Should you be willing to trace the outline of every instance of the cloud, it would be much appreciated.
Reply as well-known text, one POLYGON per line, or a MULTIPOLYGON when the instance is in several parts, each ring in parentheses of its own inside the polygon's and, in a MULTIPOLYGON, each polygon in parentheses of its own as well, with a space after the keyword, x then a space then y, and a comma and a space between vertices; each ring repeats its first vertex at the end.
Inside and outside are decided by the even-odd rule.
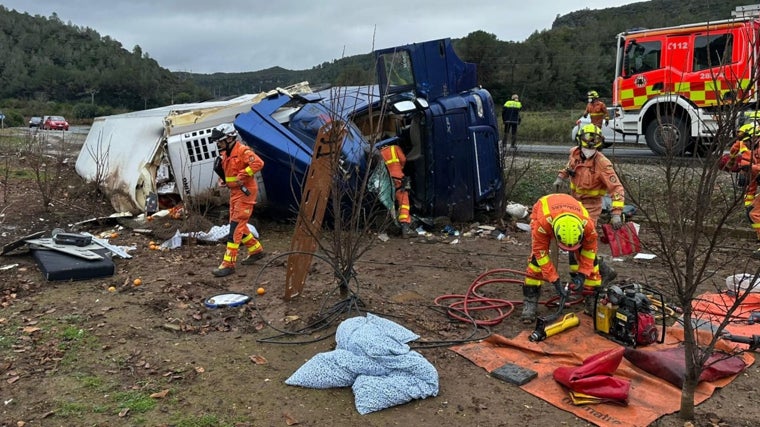
POLYGON ((441 38, 461 38, 478 29, 493 34, 500 40, 522 41, 534 32, 549 28, 556 16, 583 8, 599 8, 612 7, 634 2, 629 0, 589 0, 581 4, 551 0, 537 0, 520 4, 514 1, 486 0, 471 2, 456 0, 386 0, 382 2, 365 2, 354 0, 324 0, 317 2, 294 0, 261 1, 235 0, 212 2, 205 0, 137 0, 110 2, 91 0, 4 0, 3 7, 49 18, 55 12, 62 22, 92 29, 119 42, 130 52, 136 44, 162 66, 171 70, 199 73, 256 71, 276 66, 296 70, 305 69, 346 56, 370 53, 375 48, 383 48, 441 38))

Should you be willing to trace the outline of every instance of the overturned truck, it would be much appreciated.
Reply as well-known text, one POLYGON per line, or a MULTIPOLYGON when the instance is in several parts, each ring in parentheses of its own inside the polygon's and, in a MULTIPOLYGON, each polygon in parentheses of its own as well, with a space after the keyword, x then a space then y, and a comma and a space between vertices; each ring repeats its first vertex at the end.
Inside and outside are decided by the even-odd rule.
POLYGON ((410 178, 410 197, 412 214, 418 217, 448 217, 454 221, 470 221, 480 211, 488 211, 498 206, 503 193, 502 168, 498 144, 499 135, 493 101, 488 91, 477 86, 476 65, 463 62, 456 54, 449 38, 375 51, 378 85, 335 87, 312 93, 306 83, 217 103, 189 104, 101 118, 95 121, 77 161, 77 172, 87 180, 97 180, 117 211, 147 211, 151 209, 150 200, 158 199, 158 209, 169 207, 187 198, 218 190, 213 168, 217 148, 207 140, 211 130, 221 123, 233 123, 244 142, 252 147, 265 161, 265 167, 258 175, 260 207, 291 213, 297 212, 301 192, 319 129, 330 121, 338 119, 346 123, 347 133, 342 145, 341 164, 345 169, 362 169, 372 162, 366 161, 376 148, 393 138, 408 153, 404 174, 410 178))

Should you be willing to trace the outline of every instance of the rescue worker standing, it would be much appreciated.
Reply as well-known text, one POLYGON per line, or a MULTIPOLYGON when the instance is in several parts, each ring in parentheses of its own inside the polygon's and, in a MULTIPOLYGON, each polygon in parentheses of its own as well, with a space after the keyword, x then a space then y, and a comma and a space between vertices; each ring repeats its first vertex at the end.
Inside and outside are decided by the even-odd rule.
POLYGON ((591 122, 601 129, 603 122, 607 127, 609 124, 609 114, 605 103, 600 100, 597 91, 592 90, 587 93, 587 100, 588 102, 583 117, 585 118, 590 116, 591 122))
POLYGON ((570 194, 582 203, 596 224, 602 211, 602 198, 605 194, 609 194, 611 201, 611 225, 616 229, 622 228, 622 211, 624 207, 624 189, 617 175, 611 162, 600 150, 604 140, 600 128, 593 124, 588 124, 580 128, 576 137, 577 146, 571 147, 568 162, 565 168, 559 171, 558 176, 553 184, 555 192, 559 192, 565 186, 565 182, 569 180, 570 194))
POLYGON ((247 224, 253 212, 253 208, 256 201, 258 189, 254 174, 262 170, 264 162, 251 148, 239 141, 237 132, 231 124, 222 124, 213 130, 209 141, 216 142, 224 175, 224 184, 230 189, 230 211, 229 218, 230 228, 222 263, 211 273, 216 277, 223 277, 234 273, 239 247, 241 243, 247 248, 247 258, 240 262, 244 265, 248 265, 263 257, 263 247, 250 231, 247 224))
POLYGON ((550 194, 540 198, 533 206, 530 218, 532 246, 523 287, 524 302, 521 318, 524 324, 535 321, 541 286, 543 281, 551 283, 559 293, 564 292, 559 275, 550 258, 549 248, 552 239, 556 239, 559 248, 575 255, 578 262, 569 266, 575 290, 582 289, 589 314, 601 282, 596 256, 598 240, 595 223, 581 203, 568 194, 550 194))
POLYGON ((510 141, 510 148, 516 148, 516 138, 517 128, 521 121, 520 112, 522 105, 517 94, 513 94, 510 100, 506 101, 502 110, 502 118, 504 125, 504 143, 506 144, 508 137, 510 141))
POLYGON ((406 157, 404 153, 397 144, 392 143, 380 147, 380 151, 394 186, 395 192, 395 198, 398 212, 397 219, 400 225, 402 238, 407 238, 412 237, 409 195, 408 183, 403 171, 406 161, 406 157))

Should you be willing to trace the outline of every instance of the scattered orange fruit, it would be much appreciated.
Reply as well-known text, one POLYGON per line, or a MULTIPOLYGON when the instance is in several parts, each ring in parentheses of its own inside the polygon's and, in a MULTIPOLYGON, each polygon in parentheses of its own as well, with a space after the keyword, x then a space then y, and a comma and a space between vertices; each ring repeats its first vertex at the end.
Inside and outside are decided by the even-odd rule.
POLYGON ((259 295, 263 295, 267 292, 266 291, 263 287, 259 287, 257 290, 257 294, 259 295))
POLYGON ((154 244, 151 244, 149 247, 150 250, 157 250, 158 248, 158 246, 154 244))
POLYGON ((112 233, 110 236, 110 238, 116 238, 120 235, 117 233, 112 233))
POLYGON ((142 280, 139 278, 135 278, 133 282, 134 286, 140 286, 142 284, 142 280))
POLYGON ((148 220, 149 222, 153 220, 153 216, 148 216, 147 218, 147 222, 148 220))
POLYGON ((150 241, 149 244, 149 246, 155 246, 156 244, 156 242, 154 241, 150 241))
POLYGON ((113 286, 110 286, 108 289, 109 292, 115 292, 116 290, 117 289, 113 286))

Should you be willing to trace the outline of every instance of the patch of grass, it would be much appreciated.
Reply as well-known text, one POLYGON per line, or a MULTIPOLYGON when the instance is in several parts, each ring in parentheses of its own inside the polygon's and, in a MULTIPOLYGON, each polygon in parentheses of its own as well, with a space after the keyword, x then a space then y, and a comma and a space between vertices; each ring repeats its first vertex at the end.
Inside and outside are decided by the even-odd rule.
MULTIPOLYGON (((523 143, 535 142, 543 144, 568 144, 570 141, 570 135, 577 119, 583 114, 583 110, 563 110, 559 111, 537 112, 521 112, 521 121, 517 131, 517 138, 518 144, 523 143)), ((503 133, 503 126, 499 116, 500 133, 503 133)))
POLYGON ((148 393, 137 391, 127 391, 113 394, 113 398, 120 410, 124 409, 128 409, 132 412, 137 413, 143 413, 151 410, 155 408, 157 404, 155 399, 151 398, 148 393))
POLYGON ((58 337, 64 340, 69 341, 79 341, 84 339, 86 334, 84 330, 80 328, 73 326, 68 326, 58 334, 58 337))
POLYGON ((226 424, 222 422, 219 418, 214 415, 209 414, 205 414, 200 416, 186 416, 178 419, 172 420, 172 425, 176 427, 216 427, 231 426, 234 424, 226 424))
POLYGON ((86 374, 74 374, 74 377, 78 379, 81 384, 86 388, 95 389, 101 389, 104 383, 102 379, 99 377, 86 374))
POLYGON ((567 160, 562 158, 558 158, 545 161, 541 161, 537 162, 529 159, 517 159, 516 167, 525 167, 521 162, 526 162, 530 161, 528 172, 522 177, 514 183, 509 195, 511 201, 522 204, 529 207, 542 196, 553 192, 552 185, 556 178, 559 170, 566 164, 567 160))
POLYGON ((89 412, 90 408, 88 405, 78 402, 67 402, 61 404, 55 411, 56 415, 64 418, 73 417, 80 418, 84 415, 89 412))

